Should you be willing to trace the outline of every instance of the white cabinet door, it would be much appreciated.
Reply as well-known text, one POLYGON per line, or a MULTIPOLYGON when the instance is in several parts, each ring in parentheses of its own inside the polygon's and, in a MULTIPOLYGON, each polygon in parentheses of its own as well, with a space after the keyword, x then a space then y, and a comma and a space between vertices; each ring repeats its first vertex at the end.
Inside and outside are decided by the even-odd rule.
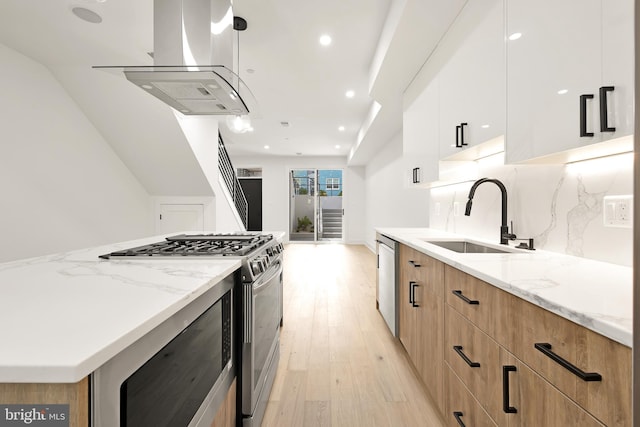
POLYGON ((439 157, 438 146, 438 99, 438 78, 435 77, 413 103, 406 108, 403 114, 403 157, 407 178, 407 182, 410 187, 438 180, 438 161, 439 157))
POLYGON ((607 127, 615 127, 615 132, 602 132, 602 139, 605 140, 633 134, 634 130, 634 58, 634 4, 633 0, 604 0, 602 4, 602 26, 603 30, 602 57, 602 81, 601 86, 611 86, 615 88, 613 92, 607 93, 607 127))
POLYGON ((631 133, 633 126, 632 108, 633 36, 633 6, 631 0, 564 0, 559 2, 552 0, 507 0, 507 162, 520 162, 554 153, 584 146, 631 133), (607 126, 616 128, 616 132, 601 129, 601 111, 608 111, 607 126), (601 108, 600 102, 604 93, 607 103, 606 108, 601 108), (614 87, 613 91, 602 93, 601 88, 614 87))
POLYGON ((164 234, 176 232, 193 231, 204 231, 204 206, 201 204, 160 204, 156 224, 156 229, 158 234, 164 234))
POLYGON ((459 45, 440 73, 441 82, 440 103, 440 159, 445 158, 464 149, 504 134, 505 124, 505 58, 504 35, 504 6, 502 0, 467 3, 450 31, 447 42, 458 38, 459 45))

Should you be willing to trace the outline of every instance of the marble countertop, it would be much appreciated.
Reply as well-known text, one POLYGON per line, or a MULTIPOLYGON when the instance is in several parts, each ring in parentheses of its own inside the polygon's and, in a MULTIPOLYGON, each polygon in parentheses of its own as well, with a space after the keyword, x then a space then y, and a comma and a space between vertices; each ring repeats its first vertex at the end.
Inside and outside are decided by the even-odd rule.
MULTIPOLYGON (((98 256, 118 250, 156 242, 166 236, 155 236, 143 239, 0 264, 0 383, 70 383, 77 382, 133 343, 240 267, 240 260, 224 258, 208 259, 180 258, 109 260, 101 260, 98 256)), ((281 241, 283 233, 274 233, 275 237, 281 241)))
MULTIPOLYGON (((427 228, 378 228, 376 231, 519 297, 627 346, 632 348, 633 336, 632 331, 633 303, 632 268, 603 262, 545 251, 514 250, 518 253, 502 254, 467 254, 454 252, 426 242, 425 240, 462 240, 465 236, 427 228)), ((467 240, 499 248, 503 246, 473 238, 467 240)))

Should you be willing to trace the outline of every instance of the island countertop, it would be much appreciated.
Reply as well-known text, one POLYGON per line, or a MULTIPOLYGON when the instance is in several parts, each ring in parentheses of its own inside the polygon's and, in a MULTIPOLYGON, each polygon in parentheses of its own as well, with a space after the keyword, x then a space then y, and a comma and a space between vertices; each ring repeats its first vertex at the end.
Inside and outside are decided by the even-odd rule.
POLYGON ((633 303, 632 268, 588 259, 545 251, 517 250, 517 253, 490 253, 486 254, 458 253, 429 243, 424 240, 470 240, 500 248, 501 245, 442 231, 425 228, 377 228, 377 232, 404 244, 532 303, 629 347, 633 344, 633 303))
POLYGON ((64 253, 9 262, 0 264, 0 383, 76 383, 235 271, 242 264, 239 259, 218 258, 212 259, 177 258, 116 260, 102 260, 98 256, 118 250, 156 242, 166 236, 156 236, 148 238, 64 253))

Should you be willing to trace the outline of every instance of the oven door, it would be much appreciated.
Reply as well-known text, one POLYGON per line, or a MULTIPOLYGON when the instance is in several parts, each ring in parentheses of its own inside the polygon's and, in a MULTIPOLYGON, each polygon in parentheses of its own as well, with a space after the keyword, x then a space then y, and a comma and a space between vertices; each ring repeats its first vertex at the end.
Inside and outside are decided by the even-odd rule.
POLYGON ((272 359, 278 356, 279 332, 281 316, 282 274, 282 259, 280 255, 271 265, 264 274, 251 284, 245 284, 244 300, 244 339, 242 356, 243 414, 251 416, 260 411, 255 409, 260 401, 267 402, 274 373, 278 363, 272 359))

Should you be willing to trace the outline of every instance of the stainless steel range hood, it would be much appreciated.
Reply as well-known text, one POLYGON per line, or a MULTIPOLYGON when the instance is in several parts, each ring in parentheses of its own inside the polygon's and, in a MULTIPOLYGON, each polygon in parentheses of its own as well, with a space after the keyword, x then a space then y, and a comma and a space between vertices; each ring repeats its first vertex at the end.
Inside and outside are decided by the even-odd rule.
POLYGON ((106 67, 98 66, 93 68, 122 71, 128 80, 185 115, 248 115, 249 109, 243 97, 253 99, 251 93, 234 71, 234 58, 238 48, 235 42, 234 19, 230 0, 154 0, 154 66, 130 66, 106 67))

